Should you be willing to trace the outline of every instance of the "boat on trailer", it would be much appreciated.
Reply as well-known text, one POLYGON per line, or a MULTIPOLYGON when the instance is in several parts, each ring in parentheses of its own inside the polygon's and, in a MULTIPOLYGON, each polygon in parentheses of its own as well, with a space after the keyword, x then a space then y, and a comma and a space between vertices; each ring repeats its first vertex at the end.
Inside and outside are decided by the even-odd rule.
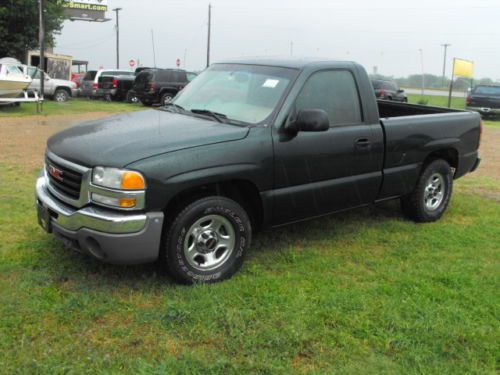
POLYGON ((32 81, 32 78, 27 73, 27 67, 14 58, 2 58, 0 61, 0 98, 16 98, 21 97, 32 81))

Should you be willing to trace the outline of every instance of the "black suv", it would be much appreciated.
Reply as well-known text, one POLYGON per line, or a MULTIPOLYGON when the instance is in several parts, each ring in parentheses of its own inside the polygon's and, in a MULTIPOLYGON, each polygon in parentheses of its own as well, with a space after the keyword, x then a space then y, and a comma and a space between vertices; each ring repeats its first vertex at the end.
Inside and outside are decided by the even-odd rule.
POLYGON ((402 102, 406 102, 408 101, 404 91, 398 87, 397 83, 392 81, 378 80, 372 80, 372 85, 374 89, 377 99, 389 100, 402 102))
POLYGON ((178 69, 147 69, 137 74, 134 84, 133 90, 138 99, 146 106, 150 106, 154 104, 158 104, 165 105, 197 75, 197 74, 178 69))

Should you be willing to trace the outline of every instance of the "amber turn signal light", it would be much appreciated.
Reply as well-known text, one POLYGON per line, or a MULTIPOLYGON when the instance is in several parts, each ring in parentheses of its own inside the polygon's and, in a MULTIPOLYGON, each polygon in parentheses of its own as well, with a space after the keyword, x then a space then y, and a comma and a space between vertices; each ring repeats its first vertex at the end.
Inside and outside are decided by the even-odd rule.
POLYGON ((136 199, 134 198, 122 198, 120 199, 119 200, 119 206, 123 208, 130 208, 135 207, 136 203, 136 199))
POLYGON ((121 188, 125 190, 141 190, 145 189, 145 182, 143 177, 140 173, 132 171, 128 171, 123 173, 121 181, 121 188))

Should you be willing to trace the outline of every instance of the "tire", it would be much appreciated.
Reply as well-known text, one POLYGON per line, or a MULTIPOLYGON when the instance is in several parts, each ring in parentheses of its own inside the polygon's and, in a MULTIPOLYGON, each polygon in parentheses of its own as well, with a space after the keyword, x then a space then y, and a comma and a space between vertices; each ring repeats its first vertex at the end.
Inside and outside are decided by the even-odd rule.
POLYGON ((175 95, 172 93, 168 92, 163 94, 162 93, 160 105, 163 106, 164 106, 169 102, 172 100, 175 95))
POLYGON ((451 198, 453 187, 453 178, 450 166, 445 160, 438 159, 429 163, 424 169, 420 176, 415 189, 411 194, 401 198, 401 204, 403 212, 411 219, 417 222, 432 222, 438 220, 443 215, 447 208, 451 198))
POLYGON ((66 89, 57 89, 54 94, 54 100, 57 102, 66 102, 69 100, 70 96, 66 89))
POLYGON ((248 248, 250 246, 252 229, 248 216, 241 206, 234 201, 227 198, 214 196, 200 199, 190 204, 178 214, 164 235, 163 246, 160 259, 170 275, 179 282, 184 284, 203 283, 213 283, 227 279, 234 275, 241 267, 248 248))
POLYGON ((136 95, 129 91, 128 91, 126 95, 126 102, 131 103, 138 103, 139 100, 138 99, 136 95))

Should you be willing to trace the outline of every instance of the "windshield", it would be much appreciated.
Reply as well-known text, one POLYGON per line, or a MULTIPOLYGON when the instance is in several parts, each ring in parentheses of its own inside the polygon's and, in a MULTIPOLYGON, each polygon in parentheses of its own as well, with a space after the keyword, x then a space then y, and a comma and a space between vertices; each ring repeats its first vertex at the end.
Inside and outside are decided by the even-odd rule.
POLYGON ((267 119, 274 111, 278 103, 284 94, 290 83, 298 74, 298 70, 278 67, 232 64, 215 64, 203 72, 180 92, 172 102, 188 111, 195 110, 204 110, 214 112, 226 116, 229 121, 234 120, 252 124, 260 123, 267 119))

